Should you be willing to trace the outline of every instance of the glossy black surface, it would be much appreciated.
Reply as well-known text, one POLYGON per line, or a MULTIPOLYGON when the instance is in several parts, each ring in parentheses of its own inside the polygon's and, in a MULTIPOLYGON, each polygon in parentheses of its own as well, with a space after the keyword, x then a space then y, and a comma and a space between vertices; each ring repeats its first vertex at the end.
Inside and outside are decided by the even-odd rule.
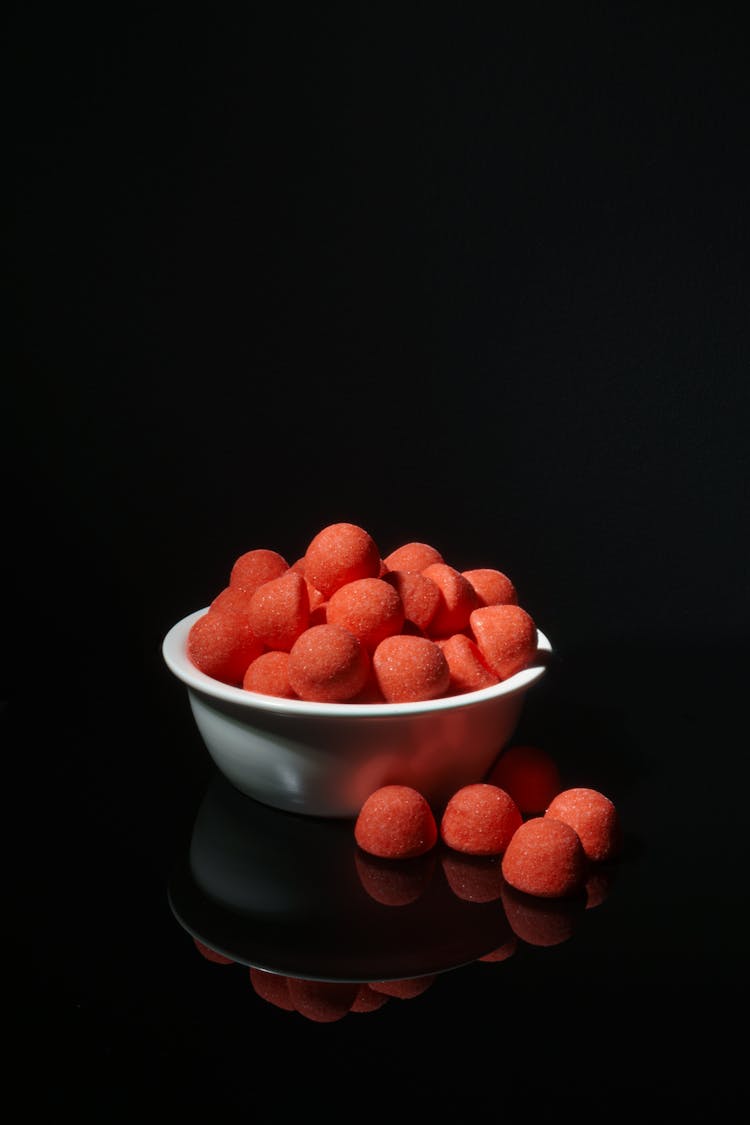
POLYGON ((520 10, 491 32, 483 11, 391 16, 365 8, 175 20, 153 12, 17 13, 10 42, 19 77, 14 335, 5 481, 12 502, 3 557, 6 616, 2 714, 12 1010, 10 1059, 28 1107, 99 1122, 280 1120, 323 1115, 332 1120, 549 1120, 561 1108, 582 1121, 712 1120, 745 1107, 747 972, 748 298, 745 58, 729 12, 604 7, 527 21, 520 10), (343 518, 367 527, 386 552, 410 538, 435 543, 456 566, 505 569, 555 649, 546 677, 529 697, 515 740, 538 743, 557 759, 565 784, 600 788, 618 805, 625 850, 590 889, 599 898, 549 906, 504 895, 492 863, 454 864, 444 850, 398 869, 359 861, 349 825, 276 813, 235 794, 216 776, 159 646, 169 626, 217 594, 239 553, 263 545, 295 559, 320 527, 343 518), (423 990, 325 1023, 279 1006, 256 991, 250 967, 332 982, 416 977, 423 990), (209 961, 195 940, 232 961, 209 961))

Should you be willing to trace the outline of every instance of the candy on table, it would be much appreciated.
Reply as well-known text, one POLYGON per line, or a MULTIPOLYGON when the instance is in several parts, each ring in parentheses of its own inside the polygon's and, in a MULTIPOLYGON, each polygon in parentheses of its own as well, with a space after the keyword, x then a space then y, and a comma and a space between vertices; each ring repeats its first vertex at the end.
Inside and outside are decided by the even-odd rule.
POLYGON ((485 660, 502 681, 530 666, 536 656, 538 645, 537 631, 533 619, 522 607, 515 605, 491 605, 475 609, 470 613, 469 626, 485 660))
POLYGON ((384 580, 393 586, 399 594, 403 608, 405 623, 410 623, 423 633, 427 631, 440 605, 441 595, 439 588, 431 579, 415 570, 400 570, 394 569, 384 575, 384 580))
POLYGON ((444 558, 440 551, 430 544, 416 541, 403 544, 388 554, 383 561, 387 571, 422 571, 426 567, 434 563, 444 563, 444 558))
POLYGON ((518 604, 518 596, 515 586, 508 576, 495 568, 476 568, 462 571, 463 576, 470 582, 478 596, 480 607, 495 604, 518 604))
POLYGON ((245 673, 242 686, 246 690, 278 697, 291 699, 298 698, 291 686, 288 673, 289 653, 281 650, 271 650, 261 654, 249 665, 245 673))
POLYGON ((366 577, 379 577, 381 572, 381 559, 378 545, 367 531, 355 524, 340 522, 326 526, 312 538, 304 554, 304 577, 328 599, 337 589, 349 582, 366 577))
POLYGON ((332 594, 327 603, 326 618, 327 622, 347 629, 356 636, 369 651, 373 652, 379 643, 387 637, 400 633, 404 624, 404 607, 397 589, 381 578, 363 578, 346 583, 332 594))
POLYGON ((434 636, 448 636, 468 629, 471 613, 479 607, 479 599, 471 583, 455 568, 445 563, 432 563, 422 570, 423 574, 432 580, 438 586, 441 596, 438 608, 429 626, 429 635, 434 636))
POLYGON ((193 938, 194 945, 203 958, 213 963, 224 965, 234 964, 233 959, 226 956, 213 949, 196 938, 193 938))
POLYGON ((301 1015, 314 1022, 323 1023, 335 1022, 347 1015, 356 998, 359 987, 358 983, 316 980, 288 977, 289 996, 295 1010, 301 1015))
POLYGON ((440 836, 446 845, 456 851, 475 856, 488 856, 499 855, 506 851, 514 835, 522 824, 522 815, 516 804, 507 792, 495 785, 479 782, 463 786, 452 795, 445 806, 440 823, 440 836))
POLYGON ((281 554, 273 550, 262 548, 258 548, 245 552, 236 559, 230 571, 229 585, 243 589, 252 593, 262 584, 285 573, 289 568, 289 564, 281 554))
POLYGON ((367 651, 357 638, 347 630, 337 625, 321 624, 309 628, 302 633, 291 648, 288 669, 290 685, 301 700, 323 702, 345 702, 357 695, 365 685, 370 671, 371 662, 367 651))
POLYGON ((247 666, 266 649, 264 644, 255 634, 246 618, 236 613, 209 610, 193 623, 188 634, 187 653, 194 665, 205 674, 232 687, 241 685, 247 666))
POLYGON ((437 823, 431 807, 422 793, 410 786, 393 784, 379 787, 368 796, 363 803, 354 824, 354 840, 364 852, 386 859, 403 859, 425 855, 435 844, 438 837, 437 823))
POLYGON ((378 645, 372 656, 372 665, 375 678, 386 702, 414 702, 439 698, 447 693, 450 682, 450 672, 447 660, 439 646, 429 638, 415 635, 399 634, 387 638, 378 645))
POLYGON ((438 638, 437 642, 441 648, 448 663, 450 674, 449 691, 454 694, 461 694, 494 685, 499 682, 499 677, 489 668, 476 642, 463 633, 458 633, 446 638, 438 638))
POLYGON ((515 831, 502 857, 502 870, 506 882, 518 890, 533 896, 549 898, 572 896, 583 889, 588 871, 588 862, 580 839, 574 828, 564 822, 545 815, 524 821, 515 831))
POLYGON ((622 843, 622 836, 618 813, 614 803, 597 789, 584 787, 573 787, 559 792, 548 805, 545 816, 565 822, 576 831, 586 855, 591 862, 602 862, 613 858, 619 853, 622 843))
POLYGON ((558 766, 550 754, 541 747, 530 744, 509 746, 502 751, 487 775, 485 780, 506 790, 513 798, 524 815, 543 814, 551 801, 561 790, 561 781, 558 766))
POLYGON ((278 650, 289 651, 297 639, 308 627, 310 611, 307 583, 302 575, 290 569, 285 574, 260 585, 252 595, 249 607, 249 621, 254 632, 263 642, 266 647, 278 650))
POLYGON ((295 1011, 295 1006, 291 999, 289 989, 289 979, 284 975, 275 973, 250 966, 249 973, 250 981, 256 994, 264 1000, 285 1011, 295 1011))
POLYGON ((437 974, 427 974, 423 976, 394 980, 374 981, 369 985, 372 989, 398 999, 411 999, 423 994, 432 986, 437 978, 437 974))
POLYGON ((364 982, 359 985, 356 996, 350 1008, 351 1013, 371 1012, 379 1009, 389 1002, 391 997, 383 992, 378 992, 371 987, 368 983, 364 982))
POLYGON ((481 962, 495 963, 504 961, 508 959, 516 953, 518 949, 518 937, 514 934, 495 949, 479 957, 478 960, 481 962))

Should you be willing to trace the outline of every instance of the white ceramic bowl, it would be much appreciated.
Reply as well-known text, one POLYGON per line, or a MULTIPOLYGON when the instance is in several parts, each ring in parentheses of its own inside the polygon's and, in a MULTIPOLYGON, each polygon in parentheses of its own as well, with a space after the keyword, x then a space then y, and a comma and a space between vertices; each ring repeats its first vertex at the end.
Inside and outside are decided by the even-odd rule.
POLYGON ((515 731, 528 690, 542 677, 552 647, 547 637, 538 630, 539 661, 499 684, 471 693, 418 702, 373 704, 323 703, 283 699, 228 686, 205 675, 189 659, 186 648, 190 626, 207 611, 205 607, 178 621, 166 634, 162 648, 165 664, 187 689, 190 706, 201 737, 220 772, 240 791, 271 807, 313 816, 355 818, 368 795, 385 784, 407 784, 417 789, 438 809, 460 786, 481 780, 515 731))

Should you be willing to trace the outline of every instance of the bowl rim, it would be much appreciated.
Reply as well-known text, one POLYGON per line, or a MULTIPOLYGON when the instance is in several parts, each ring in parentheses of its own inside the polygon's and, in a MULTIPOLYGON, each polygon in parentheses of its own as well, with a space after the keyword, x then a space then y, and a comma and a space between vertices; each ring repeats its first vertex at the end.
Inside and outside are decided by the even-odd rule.
MULTIPOLYGON (((448 711, 512 695, 529 687, 544 675, 547 661, 534 664, 495 685, 472 692, 444 696, 431 700, 389 703, 361 703, 339 702, 333 703, 288 699, 255 692, 223 683, 210 677, 198 669, 187 656, 186 644, 191 626, 209 610, 207 606, 187 615, 175 623, 168 631, 162 641, 162 657, 173 675, 189 688, 225 703, 239 704, 250 710, 260 710, 293 716, 329 718, 359 716, 365 718, 412 715, 448 711)), ((537 627, 538 652, 547 657, 554 651, 548 637, 537 627)))

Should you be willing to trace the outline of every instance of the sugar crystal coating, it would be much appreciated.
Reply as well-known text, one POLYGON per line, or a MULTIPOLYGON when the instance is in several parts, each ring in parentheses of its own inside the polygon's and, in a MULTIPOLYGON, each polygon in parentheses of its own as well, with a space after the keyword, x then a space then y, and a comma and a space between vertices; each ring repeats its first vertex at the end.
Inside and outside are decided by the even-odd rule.
POLYGON ((444 559, 440 551, 430 544, 415 541, 403 544, 388 554, 383 561, 388 571, 400 570, 421 572, 426 567, 434 563, 443 563, 444 559))
POLYGON ((248 666, 243 679, 243 689, 282 698, 297 698, 296 694, 290 684, 288 671, 289 653, 279 650, 271 650, 261 654, 248 666))
POLYGON ((537 652, 538 644, 537 631, 532 617, 518 605, 491 605, 474 609, 469 618, 469 625, 485 660, 502 681, 531 665, 537 652))
POLYGON ((252 629, 268 648, 285 651, 289 651, 297 639, 308 627, 310 612, 308 588, 305 578, 297 572, 289 569, 286 573, 259 586, 252 595, 249 607, 249 618, 252 629))
POLYGON ((535 745, 524 745, 518 744, 503 750, 484 780, 504 788, 513 798, 524 815, 544 813, 550 802, 562 788, 558 766, 550 754, 542 748, 535 745))
POLYGON ((444 637, 460 632, 468 627, 471 613, 479 607, 479 599, 471 583, 455 568, 445 563, 434 563, 423 569, 422 573, 433 581, 439 588, 441 596, 438 608, 430 623, 429 635, 444 637))
POLYGON ((507 883, 518 890, 530 895, 548 898, 570 896, 583 889, 588 868, 586 856, 578 834, 569 824, 544 815, 526 820, 517 828, 506 849, 502 859, 502 872, 507 883))
POLYGON ((495 568, 475 568, 462 571, 464 577, 469 581, 478 595, 480 606, 496 604, 518 604, 518 596, 515 586, 508 576, 495 568))
POLYGON ((545 816, 556 818, 571 826, 578 834, 587 857, 595 863, 611 859, 620 851, 622 840, 618 812, 613 802, 598 790, 584 787, 567 788, 554 796, 546 809, 545 816))
POLYGON ((328 600, 335 591, 348 582, 367 577, 379 577, 381 572, 381 559, 379 549, 371 535, 365 530, 357 525, 345 522, 339 522, 327 526, 315 535, 309 543, 304 556, 304 576, 328 600))
POLYGON ((438 645, 429 638, 401 634, 386 638, 380 643, 373 653, 372 664, 374 676, 386 702, 409 702, 424 701, 438 698, 447 692, 450 682, 450 672, 446 658, 438 645))
POLYGON ((303 700, 322 702, 344 702, 351 699, 361 691, 367 680, 371 665, 367 651, 357 638, 347 630, 337 625, 321 624, 309 628, 298 637, 291 649, 288 667, 289 680, 293 690, 303 700))
POLYGON ((205 674, 228 685, 237 686, 241 684, 248 665, 265 650, 263 642, 256 636, 246 619, 234 613, 214 612, 209 610, 194 622, 189 631, 187 643, 187 653, 194 665, 205 674))
POLYGON ((356 998, 359 987, 358 983, 316 980, 310 980, 288 977, 289 997, 297 1013, 312 1021, 319 1023, 329 1023, 338 1021, 347 1015, 356 998))
POLYGON ((235 560, 230 572, 229 585, 237 587, 253 593, 258 586, 267 581, 279 577, 289 569, 289 565, 284 557, 276 551, 263 548, 257 548, 244 553, 235 560))
POLYGON ((378 644, 387 637, 400 633, 404 624, 404 608, 398 591, 389 583, 380 578, 363 578, 347 583, 332 594, 327 604, 326 619, 328 623, 342 626, 354 634, 371 653, 378 644))
POLYGON ((249 975, 251 984, 255 992, 264 1000, 285 1011, 295 1011, 295 1006, 291 999, 289 991, 289 978, 284 975, 274 973, 254 967, 249 967, 249 975))
POLYGON ((464 786, 455 792, 446 804, 440 823, 440 834, 444 843, 456 851, 477 856, 501 855, 508 847, 514 834, 523 821, 520 811, 508 793, 496 786, 481 782, 464 786))
POLYGON ((387 785, 379 788, 368 796, 361 807, 354 826, 355 841, 364 852, 386 859, 404 859, 423 855, 435 845, 438 837, 438 829, 434 814, 426 798, 416 789, 403 785, 387 785))
POLYGON ((402 570, 394 569, 386 574, 384 580, 393 586, 399 594, 403 608, 405 622, 410 622, 421 632, 427 631, 440 605, 441 595, 439 588, 431 579, 415 570, 402 570))
POLYGON ((447 638, 440 638, 438 642, 448 662, 450 673, 450 692, 457 694, 478 690, 499 683, 499 677, 487 664, 476 642, 464 634, 459 633, 447 638))

